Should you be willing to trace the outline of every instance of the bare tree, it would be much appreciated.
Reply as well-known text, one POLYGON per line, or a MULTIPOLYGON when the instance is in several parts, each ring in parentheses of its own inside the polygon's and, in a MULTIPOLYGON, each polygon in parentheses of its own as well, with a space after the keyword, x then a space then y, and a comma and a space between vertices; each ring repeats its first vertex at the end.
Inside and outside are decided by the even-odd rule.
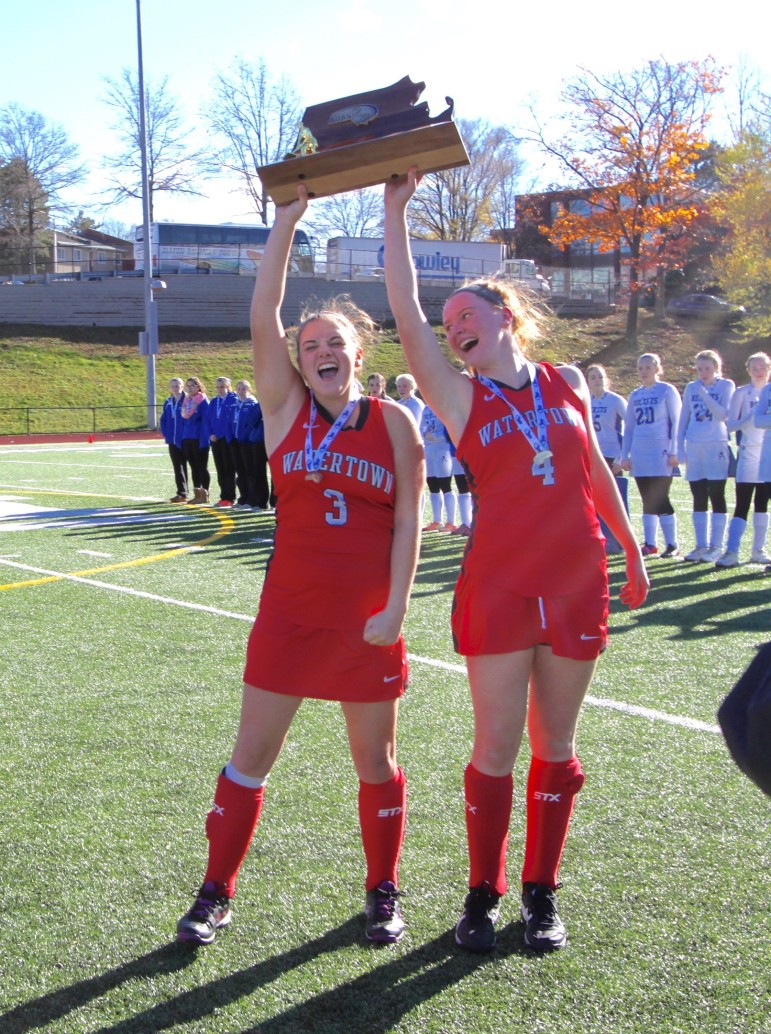
MULTIPOLYGON (((155 88, 151 88, 145 81, 145 99, 147 158, 149 187, 150 219, 154 219, 155 195, 160 192, 204 196, 195 184, 200 177, 212 171, 211 153, 205 148, 190 144, 191 131, 178 109, 178 102, 168 91, 168 76, 155 88)), ((119 80, 104 79, 108 89, 103 101, 117 113, 119 119, 111 126, 118 134, 122 144, 121 153, 104 159, 102 167, 111 172, 112 186, 108 192, 113 202, 142 198, 142 168, 140 134, 140 98, 137 73, 129 69, 124 69, 119 80)))
POLYGON ((510 189, 513 181, 523 166, 516 153, 517 143, 509 131, 502 127, 492 127, 483 120, 459 120, 458 124, 471 162, 470 166, 433 173, 425 177, 417 191, 411 208, 410 229, 413 236, 431 239, 471 241, 489 239, 495 231, 506 228, 501 221, 510 219, 510 189))
POLYGON ((295 143, 303 110, 296 92, 286 76, 274 81, 263 60, 254 66, 239 58, 228 73, 219 73, 214 81, 212 102, 205 114, 213 130, 223 142, 218 156, 222 168, 240 181, 239 190, 244 193, 261 221, 267 225, 269 198, 257 174, 258 168, 284 159, 295 143))
POLYGON ((55 124, 48 125, 43 116, 37 112, 25 110, 14 102, 0 109, 0 161, 9 162, 14 159, 23 160, 30 175, 38 181, 47 196, 47 202, 53 209, 66 210, 67 206, 60 195, 63 190, 79 183, 86 177, 86 167, 78 162, 78 147, 70 142, 63 128, 55 124))
POLYGON ((37 112, 23 109, 15 102, 0 109, 0 163, 6 163, 6 184, 11 186, 17 215, 23 209, 26 240, 25 246, 31 274, 36 271, 36 255, 41 242, 39 238, 47 223, 50 211, 67 212, 68 206, 61 195, 64 190, 81 182, 86 174, 85 167, 78 162, 78 147, 72 144, 61 126, 47 124, 43 116, 37 112))
POLYGON ((0 164, 0 264, 6 273, 20 271, 26 267, 32 275, 37 271, 37 258, 47 241, 48 209, 48 197, 39 179, 32 174, 25 159, 16 156, 5 164, 0 164))
POLYGON ((323 241, 335 236, 352 237, 369 237, 382 236, 383 228, 383 205, 382 188, 368 188, 336 195, 314 201, 307 214, 305 223, 314 235, 323 241))

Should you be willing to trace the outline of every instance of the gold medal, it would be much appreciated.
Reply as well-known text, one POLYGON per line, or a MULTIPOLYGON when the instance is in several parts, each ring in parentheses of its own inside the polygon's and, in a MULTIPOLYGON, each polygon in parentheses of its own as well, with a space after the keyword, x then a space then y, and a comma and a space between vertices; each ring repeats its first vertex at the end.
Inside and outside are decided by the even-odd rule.
POLYGON ((553 455, 552 451, 545 449, 536 453, 534 457, 533 464, 534 468, 540 466, 550 459, 553 455))
POLYGON ((319 484, 322 480, 322 475, 320 471, 313 471, 305 475, 305 479, 319 484))

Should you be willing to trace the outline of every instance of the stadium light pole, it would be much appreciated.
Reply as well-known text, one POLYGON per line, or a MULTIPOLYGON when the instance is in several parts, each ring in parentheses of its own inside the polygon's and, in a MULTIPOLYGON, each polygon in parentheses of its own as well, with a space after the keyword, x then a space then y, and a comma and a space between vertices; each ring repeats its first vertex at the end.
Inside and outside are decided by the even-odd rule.
POLYGON ((136 0, 139 105, 140 127, 139 137, 141 162, 143 217, 144 291, 145 329, 140 335, 140 354, 144 354, 146 359, 146 380, 147 424, 149 429, 154 430, 158 427, 156 400, 156 366, 155 357, 158 351, 158 324, 157 305, 153 293, 154 287, 166 286, 161 281, 153 281, 152 258, 152 249, 150 237, 150 199, 147 157, 146 112, 142 49, 141 0, 136 0))

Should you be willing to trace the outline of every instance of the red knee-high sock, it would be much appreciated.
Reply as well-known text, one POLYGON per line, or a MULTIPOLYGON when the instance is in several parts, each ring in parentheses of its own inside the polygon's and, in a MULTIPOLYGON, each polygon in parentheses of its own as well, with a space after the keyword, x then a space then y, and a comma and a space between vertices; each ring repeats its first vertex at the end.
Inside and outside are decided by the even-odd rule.
POLYGON ((213 805, 206 819, 206 833, 209 843, 209 854, 205 880, 223 886, 228 897, 234 897, 238 872, 248 851, 262 808, 265 787, 249 788, 233 782, 222 772, 218 779, 213 805))
POLYGON ((527 829, 522 881, 544 884, 553 888, 557 886, 560 863, 573 810, 575 797, 584 784, 584 774, 579 759, 575 756, 565 762, 546 762, 534 757, 531 762, 527 786, 527 829))
POLYGON ((501 777, 490 776, 480 772, 470 763, 465 769, 465 788, 466 822, 470 865, 469 886, 476 887, 486 882, 494 893, 503 895, 507 889, 506 860, 509 826, 513 794, 513 778, 511 774, 501 777))
POLYGON ((404 834, 407 805, 407 789, 405 776, 401 768, 397 768, 393 778, 383 783, 375 784, 360 781, 358 801, 362 841, 367 866, 366 891, 372 890, 384 881, 389 881, 398 887, 398 865, 404 834))

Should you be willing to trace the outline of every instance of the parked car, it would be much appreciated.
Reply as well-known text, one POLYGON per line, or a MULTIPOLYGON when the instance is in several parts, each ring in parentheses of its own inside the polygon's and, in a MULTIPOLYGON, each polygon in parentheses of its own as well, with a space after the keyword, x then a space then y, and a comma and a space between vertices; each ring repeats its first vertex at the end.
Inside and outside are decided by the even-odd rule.
POLYGON ((694 293, 671 299, 666 308, 667 314, 675 318, 692 318, 720 322, 732 322, 740 318, 745 311, 744 306, 738 306, 716 296, 704 293, 694 293))

